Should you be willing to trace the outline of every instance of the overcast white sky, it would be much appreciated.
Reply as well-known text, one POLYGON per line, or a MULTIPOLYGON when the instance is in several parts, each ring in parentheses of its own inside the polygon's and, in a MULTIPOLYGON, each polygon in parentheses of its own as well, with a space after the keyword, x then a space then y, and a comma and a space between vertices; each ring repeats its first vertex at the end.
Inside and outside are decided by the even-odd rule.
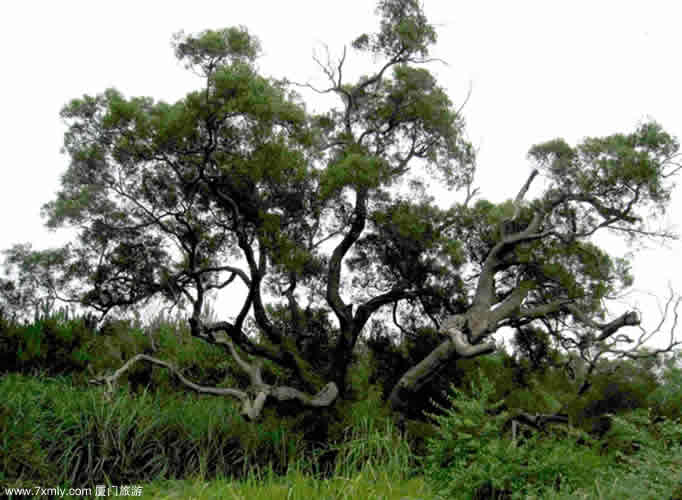
MULTIPOLYGON (((464 109, 470 139, 480 148, 478 184, 484 197, 495 201, 514 196, 531 169, 525 155, 531 145, 561 136, 572 144, 585 137, 632 131, 638 122, 652 117, 677 138, 682 137, 682 73, 678 65, 682 36, 676 3, 666 0, 643 2, 606 1, 503 1, 449 2, 425 0, 426 15, 438 27, 439 41, 433 53, 450 64, 432 66, 455 104, 463 103, 471 83, 472 95, 464 109)), ((172 102, 200 83, 175 60, 170 44, 172 34, 180 30, 191 32, 242 24, 261 39, 265 55, 258 64, 265 74, 301 81, 320 81, 320 74, 310 55, 324 41, 336 55, 357 35, 375 29, 374 2, 365 0, 276 2, 271 0, 231 1, 134 1, 101 2, 73 0, 58 2, 28 1, 9 3, 3 10, 0 33, 3 60, 1 133, 3 161, 0 183, 0 250, 15 243, 29 241, 39 248, 63 243, 66 236, 44 230, 39 213, 42 204, 52 199, 69 158, 59 153, 65 128, 57 115, 66 102, 85 93, 96 94, 113 85, 127 96, 146 95, 172 102)), ((635 260, 635 288, 665 296, 668 280, 682 293, 681 243, 677 242, 639 253, 635 260)), ((682 188, 677 188, 669 215, 673 223, 682 217, 682 188)), ((645 319, 645 325, 658 313, 654 310, 645 319)), ((652 303, 639 302, 648 313, 652 303)))

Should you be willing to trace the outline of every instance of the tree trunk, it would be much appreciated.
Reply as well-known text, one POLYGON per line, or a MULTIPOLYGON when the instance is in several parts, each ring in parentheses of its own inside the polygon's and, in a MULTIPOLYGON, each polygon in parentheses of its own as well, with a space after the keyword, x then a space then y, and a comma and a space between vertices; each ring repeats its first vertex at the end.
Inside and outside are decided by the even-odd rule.
POLYGON ((396 411, 404 413, 409 404, 409 400, 417 393, 448 364, 460 358, 470 358, 493 352, 495 348, 494 344, 487 343, 471 344, 468 338, 482 338, 488 323, 489 316, 485 313, 474 314, 470 313, 466 315, 453 315, 446 319, 441 328, 449 337, 445 340, 420 362, 405 373, 394 387, 389 398, 390 406, 396 411), (470 328, 472 324, 474 328, 470 328))

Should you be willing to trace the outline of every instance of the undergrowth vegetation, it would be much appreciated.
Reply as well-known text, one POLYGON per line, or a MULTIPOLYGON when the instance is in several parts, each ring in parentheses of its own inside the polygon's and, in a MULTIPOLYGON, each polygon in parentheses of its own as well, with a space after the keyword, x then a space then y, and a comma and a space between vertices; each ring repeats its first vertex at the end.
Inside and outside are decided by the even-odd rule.
POLYGON ((613 425, 601 440, 595 439, 584 431, 561 425, 517 440, 505 438, 505 424, 510 414, 506 411, 497 411, 503 403, 491 399, 495 389, 483 375, 478 384, 471 383, 471 395, 452 387, 452 406, 434 418, 438 425, 438 437, 430 441, 426 472, 435 493, 445 498, 567 498, 603 496, 599 489, 600 485, 607 493, 606 498, 666 498, 676 489, 679 496, 682 477, 682 426, 679 421, 652 418, 651 413, 640 409, 621 417, 612 416, 613 425))
MULTIPOLYGON (((390 412, 385 400, 389 356, 368 349, 357 353, 352 374, 355 393, 325 409, 268 408, 258 422, 246 422, 231 399, 189 393, 163 368, 141 364, 127 374, 111 395, 87 383, 95 374, 110 373, 136 353, 153 351, 158 358, 173 361, 187 377, 203 385, 238 386, 242 374, 219 348, 193 340, 180 320, 161 315, 144 325, 138 320, 116 320, 94 329, 82 318, 72 318, 63 311, 23 324, 0 319, 0 487, 30 487, 37 484, 67 487, 93 487, 97 485, 143 485, 143 496, 150 498, 354 498, 682 498, 682 372, 673 359, 663 364, 624 362, 609 375, 595 375, 591 389, 580 397, 564 372, 550 365, 530 371, 524 359, 504 353, 457 364, 449 378, 434 386, 449 388, 435 399, 430 391, 419 404, 429 411, 403 418, 390 412), (509 423, 518 412, 547 413, 560 411, 569 415, 569 424, 551 424, 539 430, 522 427, 515 433, 509 423)), ((278 378, 276 368, 266 366, 264 376, 278 378)), ((400 355, 400 346, 394 346, 395 357, 400 355)))

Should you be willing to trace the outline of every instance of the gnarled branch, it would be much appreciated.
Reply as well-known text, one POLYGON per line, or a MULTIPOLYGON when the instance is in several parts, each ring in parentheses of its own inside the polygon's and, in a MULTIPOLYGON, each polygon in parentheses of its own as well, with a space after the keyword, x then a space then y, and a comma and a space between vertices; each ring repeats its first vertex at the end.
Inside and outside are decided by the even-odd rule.
POLYGON ((248 363, 239 356, 231 342, 227 341, 228 345, 236 362, 250 377, 250 386, 246 391, 232 388, 220 388, 204 386, 195 383, 184 377, 178 368, 169 362, 144 354, 136 354, 111 375, 95 377, 88 382, 95 384, 106 384, 107 389, 105 394, 109 397, 113 394, 114 385, 118 379, 136 363, 142 361, 164 367, 173 373, 183 385, 199 393, 234 397, 240 400, 242 404, 241 415, 248 420, 254 420, 259 417, 268 397, 272 397, 279 401, 298 399, 304 406, 313 407, 323 407, 330 406, 336 399, 338 395, 338 388, 334 382, 329 383, 315 395, 311 396, 291 387, 266 385, 262 380, 261 363, 248 363))

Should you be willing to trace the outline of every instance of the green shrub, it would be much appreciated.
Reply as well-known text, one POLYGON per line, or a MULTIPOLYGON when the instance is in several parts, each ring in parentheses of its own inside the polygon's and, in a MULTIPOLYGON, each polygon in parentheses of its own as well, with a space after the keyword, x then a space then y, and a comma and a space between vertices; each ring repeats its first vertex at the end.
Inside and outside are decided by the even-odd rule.
POLYGON ((674 365, 669 365, 665 370, 660 384, 649 396, 649 403, 655 410, 657 414, 672 420, 682 418, 682 368, 674 365))
POLYGON ((33 323, 23 324, 0 319, 0 364, 4 372, 13 372, 29 374, 41 373, 51 376, 79 373, 85 370, 92 358, 87 347, 95 336, 95 332, 87 326, 83 318, 69 319, 67 314, 62 313, 35 319, 33 323))
POLYGON ((438 426, 437 436, 427 443, 426 475, 434 490, 446 498, 472 498, 485 493, 491 497, 517 497, 552 490, 569 491, 591 481, 596 470, 607 466, 607 460, 588 447, 578 445, 573 438, 553 439, 551 435, 534 435, 521 444, 516 444, 503 436, 505 425, 511 415, 505 411, 499 411, 502 403, 491 401, 495 389, 485 376, 481 375, 479 385, 472 384, 472 395, 468 395, 452 386, 452 409, 444 409, 444 415, 432 415, 438 426))
POLYGON ((604 444, 618 466, 618 475, 610 498, 622 498, 626 496, 632 498, 675 498, 675 490, 679 493, 682 489, 682 424, 678 421, 656 418, 652 410, 637 410, 626 415, 613 417, 613 424, 604 439, 604 444))

